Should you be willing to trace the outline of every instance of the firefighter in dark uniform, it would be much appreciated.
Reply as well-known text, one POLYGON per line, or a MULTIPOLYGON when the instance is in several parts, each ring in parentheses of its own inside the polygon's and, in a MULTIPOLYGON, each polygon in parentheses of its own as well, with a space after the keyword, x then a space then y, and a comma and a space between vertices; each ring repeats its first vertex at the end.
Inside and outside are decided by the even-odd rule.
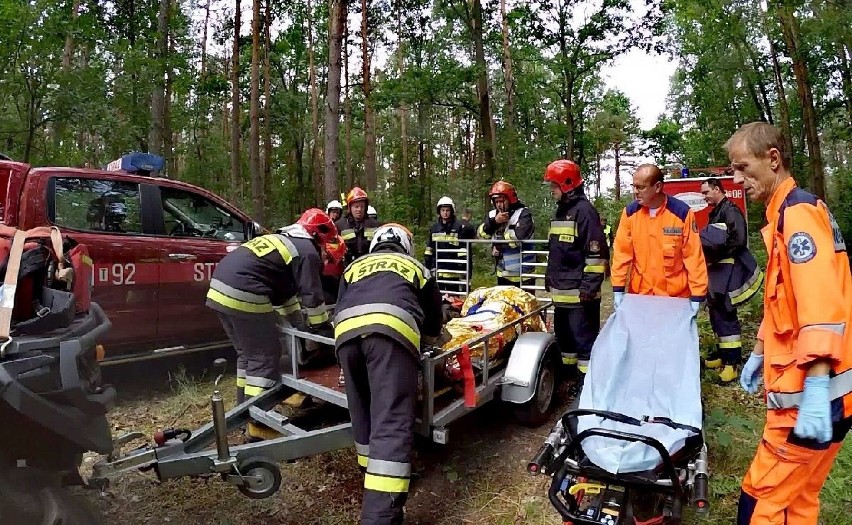
POLYGON ((741 329, 736 310, 737 306, 751 298, 759 289, 763 281, 763 274, 754 258, 747 248, 747 225, 741 210, 726 197, 721 181, 715 178, 709 178, 701 185, 701 191, 709 205, 713 207, 709 217, 709 224, 699 233, 708 267, 708 308, 711 325, 717 337, 717 347, 705 360, 705 366, 714 369, 720 369, 720 380, 725 383, 732 381, 738 377, 737 367, 742 359, 742 348, 741 329))
POLYGON ((442 306, 437 284, 427 269, 411 256, 412 239, 409 230, 397 224, 388 224, 377 228, 368 254, 346 268, 334 317, 337 355, 345 377, 345 386, 359 465, 365 470, 364 492, 361 519, 361 525, 402 524, 411 471, 410 458, 413 440, 421 342, 432 345, 442 330, 442 306))
MULTIPOLYGON (((513 185, 504 181, 499 181, 490 188, 489 196, 494 207, 488 214, 478 230, 478 236, 484 239, 507 240, 509 243, 495 243, 492 247, 492 254, 496 262, 497 284, 519 286, 533 283, 533 279, 522 281, 521 276, 524 269, 522 263, 535 263, 535 253, 521 253, 535 249, 532 245, 520 241, 531 239, 534 233, 533 217, 528 208, 520 201, 513 185)), ((527 266, 526 271, 532 273, 533 268, 527 266)))
POLYGON ((439 199, 436 207, 438 215, 437 221, 433 223, 429 231, 429 236, 424 254, 424 264, 444 286, 439 288, 451 292, 466 292, 466 287, 463 281, 469 274, 472 262, 468 245, 459 240, 475 238, 475 232, 470 228, 464 228, 461 222, 456 218, 454 202, 449 197, 445 196, 439 199), (446 262, 455 260, 460 262, 446 262))
MULTIPOLYGON (((281 347, 278 328, 281 316, 293 324, 302 325, 306 322, 309 329, 321 332, 330 331, 329 320, 320 279, 322 270, 320 251, 325 243, 335 238, 336 230, 330 218, 321 210, 314 208, 306 211, 294 225, 284 228, 277 233, 260 236, 245 243, 224 257, 214 270, 207 296, 206 305, 217 312, 225 330, 237 353, 237 400, 239 404, 249 397, 258 395, 279 383, 281 347), (305 320, 301 312, 304 307, 305 320)), ((248 438, 269 438, 271 430, 263 426, 250 423, 248 427, 248 438)))
POLYGON ((587 371, 592 348, 600 328, 601 290, 609 259, 609 248, 597 211, 584 194, 583 181, 578 164, 568 160, 556 160, 546 168, 544 181, 550 184, 552 195, 557 202, 557 208, 550 224, 549 237, 549 255, 545 281, 554 303, 554 330, 562 355, 563 364, 569 366, 576 365, 579 372, 584 375, 587 371))
POLYGON ((377 220, 367 217, 367 210, 369 202, 367 193, 359 187, 355 187, 347 194, 346 201, 348 210, 346 215, 334 223, 337 228, 347 247, 345 262, 346 266, 359 257, 368 253, 371 241, 376 227, 380 225, 377 220))

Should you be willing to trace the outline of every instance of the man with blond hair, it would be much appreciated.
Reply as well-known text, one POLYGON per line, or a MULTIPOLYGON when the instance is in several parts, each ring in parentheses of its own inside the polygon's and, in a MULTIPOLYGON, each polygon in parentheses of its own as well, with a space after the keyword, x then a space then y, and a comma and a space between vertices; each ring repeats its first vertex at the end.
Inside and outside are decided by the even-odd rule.
POLYGON ((738 516, 738 525, 775 524, 817 525, 819 512, 819 494, 852 421, 852 280, 845 244, 837 224, 823 201, 798 187, 790 172, 790 152, 786 150, 782 134, 772 125, 756 121, 742 127, 725 143, 736 183, 742 183, 749 199, 765 204, 767 224, 761 231, 768 253, 765 283, 764 314, 754 349, 742 371, 740 383, 747 392, 756 394, 762 374, 766 387, 767 421, 755 457, 743 481, 738 516))

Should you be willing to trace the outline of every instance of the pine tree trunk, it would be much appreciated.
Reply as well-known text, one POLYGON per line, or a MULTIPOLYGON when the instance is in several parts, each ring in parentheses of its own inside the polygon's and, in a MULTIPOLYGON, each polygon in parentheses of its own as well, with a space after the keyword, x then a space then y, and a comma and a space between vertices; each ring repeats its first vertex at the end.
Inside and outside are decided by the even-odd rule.
POLYGON ((842 84, 844 95, 844 102, 847 112, 849 123, 852 123, 852 71, 850 71, 850 66, 845 46, 839 42, 837 45, 837 53, 840 65, 840 69, 842 84))
POLYGON ((271 50, 270 27, 272 21, 271 14, 271 0, 266 0, 264 22, 264 95, 263 118, 263 155, 262 170, 265 201, 265 217, 270 218, 272 214, 272 155, 273 147, 271 133, 271 87, 270 54, 271 50))
POLYGON ((507 171, 510 177, 514 174, 514 159, 516 152, 516 141, 514 101, 514 81, 512 69, 512 64, 511 51, 509 43, 509 33, 508 22, 506 14, 506 0, 500 0, 502 37, 503 41, 503 53, 504 79, 506 94, 506 99, 505 116, 508 136, 507 149, 507 171))
POLYGON ((206 0, 205 7, 204 25, 203 29, 201 47, 200 76, 203 80, 206 75, 207 51, 208 33, 210 13, 210 6, 211 0, 206 0))
POLYGON ((621 198, 621 178, 620 171, 621 167, 620 148, 620 144, 616 143, 613 147, 614 153, 615 182, 615 200, 618 202, 621 198))
POLYGON ((311 0, 308 0, 307 5, 308 35, 309 67, 309 71, 311 95, 311 127, 312 138, 311 143, 309 172, 313 178, 314 194, 314 199, 320 199, 322 193, 323 181, 322 170, 320 164, 319 112, 318 92, 318 88, 315 57, 314 34, 314 27, 313 20, 314 14, 311 4, 311 0))
POLYGON ((778 102, 781 131, 786 142, 787 150, 791 158, 791 165, 793 161, 793 142, 790 119, 790 113, 783 81, 782 72, 778 60, 775 46, 770 37, 769 41, 770 45, 770 55, 772 63, 776 96, 778 102))
MULTIPOLYGON (((400 122, 400 162, 399 181, 402 194, 408 196, 408 191, 409 174, 407 141, 408 143, 407 129, 408 109, 405 103, 401 103, 398 110, 398 114, 400 122)), ((398 37, 399 39, 397 52, 398 54, 398 78, 403 78, 405 64, 402 26, 403 14, 401 11, 397 13, 398 21, 398 37)), ((400 1, 400 8, 402 4, 400 1)))
POLYGON ((341 81, 341 54, 343 30, 347 14, 347 0, 331 0, 329 27, 329 66, 325 110, 325 153, 324 198, 326 202, 336 198, 338 191, 339 118, 341 81))
MULTIPOLYGON (((171 126, 171 119, 173 88, 173 79, 171 70, 168 67, 165 72, 164 104, 163 113, 163 155, 166 165, 166 173, 169 177, 178 178, 177 158, 174 153, 175 147, 175 138, 171 126)), ((168 56, 174 55, 174 41, 169 33, 168 44, 168 56)), ((175 0, 171 0, 170 10, 176 7, 173 2, 175 0)))
POLYGON ((250 99, 250 127, 249 150, 249 160, 251 183, 253 218, 260 223, 264 224, 264 193, 263 174, 260 164, 260 132, 259 111, 260 57, 260 21, 261 13, 260 0, 253 0, 252 35, 252 45, 250 99))
POLYGON ((165 111, 165 79, 166 61, 168 57, 168 24, 170 0, 159 0, 159 5, 157 17, 157 33, 155 73, 151 94, 151 121, 148 139, 148 151, 157 155, 162 155, 163 151, 165 111))
MULTIPOLYGON (((80 0, 73 0, 70 16, 70 27, 66 35, 61 62, 63 76, 67 75, 71 68, 74 51, 74 38, 73 33, 79 13, 80 5, 80 0)), ((64 134, 67 122, 65 118, 59 118, 52 126, 53 143, 55 147, 59 146, 64 134)))
POLYGON ((346 189, 354 187, 354 178, 352 160, 352 142, 351 138, 352 118, 352 105, 349 82, 350 76, 349 77, 348 28, 348 23, 344 20, 344 30, 342 47, 344 70, 344 74, 343 83, 345 91, 344 101, 345 137, 345 174, 344 181, 346 189))
POLYGON ((373 191, 377 188, 376 167, 376 142, 374 124, 374 112, 371 99, 371 55, 369 41, 369 29, 368 24, 369 4, 368 0, 361 0, 362 14, 361 26, 362 42, 362 70, 364 101, 364 133, 365 137, 364 156, 365 178, 368 191, 373 191))
POLYGON ((825 185, 822 155, 817 125, 817 118, 813 98, 813 93, 809 73, 807 51, 802 48, 800 34, 799 22, 791 8, 785 6, 778 9, 778 14, 786 43, 788 54, 792 61, 799 99, 802 109, 809 158, 810 190, 819 198, 825 200, 825 185))
POLYGON ((231 79, 232 84, 231 109, 232 113, 231 120, 231 156, 230 189, 232 200, 240 200, 241 175, 240 134, 240 91, 239 78, 240 46, 241 7, 240 0, 235 0, 234 34, 232 54, 231 79))
POLYGON ((481 0, 473 0, 471 23, 472 34, 474 46, 474 61, 478 71, 477 88, 479 103, 479 126, 482 139, 481 147, 485 169, 485 176, 491 181, 496 180, 496 170, 493 147, 494 141, 494 136, 492 132, 492 121, 487 71, 487 65, 485 60, 483 38, 483 22, 481 0))

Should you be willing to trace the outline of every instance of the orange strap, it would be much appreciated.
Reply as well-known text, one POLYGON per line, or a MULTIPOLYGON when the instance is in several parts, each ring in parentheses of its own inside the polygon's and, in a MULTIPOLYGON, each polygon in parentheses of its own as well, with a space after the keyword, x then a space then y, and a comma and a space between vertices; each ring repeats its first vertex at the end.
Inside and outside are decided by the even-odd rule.
POLYGON ((472 366, 469 345, 464 344, 457 357, 458 362, 463 375, 464 392, 465 406, 469 408, 476 408, 476 400, 475 378, 472 366))

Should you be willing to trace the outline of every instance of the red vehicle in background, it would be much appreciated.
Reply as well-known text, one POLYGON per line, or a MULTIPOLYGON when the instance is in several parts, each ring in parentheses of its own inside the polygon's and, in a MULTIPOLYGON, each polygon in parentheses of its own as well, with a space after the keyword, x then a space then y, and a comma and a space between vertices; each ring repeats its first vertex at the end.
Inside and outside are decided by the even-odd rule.
POLYGON ((712 177, 721 181, 726 195, 743 213, 748 221, 747 209, 743 185, 734 183, 733 176, 724 176, 726 167, 688 170, 690 175, 695 172, 708 174, 704 176, 681 178, 672 178, 664 180, 664 190, 666 194, 673 196, 687 203, 695 215, 699 230, 707 225, 712 208, 708 205, 701 192, 701 185, 705 179, 712 177))
POLYGON ((225 255, 261 230, 246 214, 211 192, 189 184, 163 178, 130 173, 147 173, 156 157, 146 154, 130 154, 107 166, 118 171, 52 167, 34 168, 24 163, 0 160, 0 218, 5 224, 22 229, 51 225, 59 227, 63 234, 87 245, 94 265, 93 300, 103 308, 112 323, 112 330, 102 342, 105 352, 104 364, 231 346, 214 312, 205 307, 205 297, 214 268, 225 255))

